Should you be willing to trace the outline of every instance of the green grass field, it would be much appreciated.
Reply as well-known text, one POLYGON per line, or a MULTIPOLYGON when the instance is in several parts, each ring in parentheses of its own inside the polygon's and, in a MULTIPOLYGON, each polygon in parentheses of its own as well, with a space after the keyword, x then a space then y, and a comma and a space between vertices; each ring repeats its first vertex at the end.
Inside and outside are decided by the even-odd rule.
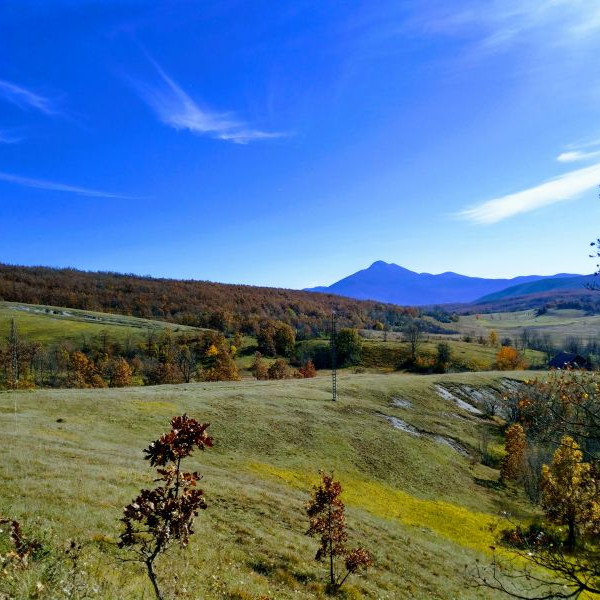
POLYGON ((8 336, 11 319, 15 320, 20 336, 31 341, 35 341, 45 344, 57 342, 72 342, 79 345, 84 341, 91 343, 106 335, 108 341, 124 343, 129 340, 133 344, 140 343, 147 339, 149 331, 158 333, 168 328, 178 333, 198 331, 194 328, 159 321, 97 312, 46 306, 4 302, 0 302, 0 337, 8 336))
MULTIPOLYGON (((433 335, 427 334, 419 348, 419 355, 434 360, 437 355, 437 346, 439 342, 443 341, 448 343, 451 349, 452 363, 451 370, 465 370, 482 371, 494 369, 498 347, 483 346, 475 341, 467 343, 455 337, 433 335)), ((361 364, 369 372, 393 371, 398 369, 400 363, 409 355, 409 344, 403 341, 401 334, 390 334, 386 336, 381 332, 368 331, 363 333, 367 338, 362 338, 362 357, 361 364)), ((527 349, 523 354, 525 361, 529 367, 539 367, 546 365, 546 353, 527 349)), ((324 349, 328 348, 328 340, 320 339, 301 341, 298 350, 320 347, 324 349)))
POLYGON ((585 342, 590 339, 600 337, 600 315, 586 315, 585 311, 565 309, 549 310, 546 314, 536 317, 534 310, 514 312, 461 316, 458 323, 452 324, 454 328, 475 338, 481 335, 488 337, 491 331, 495 330, 498 334, 499 338, 508 337, 512 339, 519 336, 526 327, 539 334, 550 334, 551 338, 555 344, 562 344, 568 338, 577 338, 585 342))
POLYGON ((523 378, 523 373, 469 373, 433 376, 366 374, 339 376, 340 401, 331 403, 329 381, 323 377, 310 380, 197 384, 114 390, 48 390, 0 393, 0 435, 5 447, 0 467, 0 514, 20 519, 27 531, 42 538, 51 553, 14 579, 0 577, 0 591, 21 598, 54 597, 69 578, 52 565, 69 538, 84 542, 84 574, 79 597, 151 599, 151 589, 138 565, 120 562, 113 542, 117 539, 122 509, 142 486, 151 486, 153 472, 142 458, 142 449, 168 428, 169 417, 185 412, 208 423, 216 445, 192 460, 190 466, 201 471, 209 508, 200 515, 191 544, 185 552, 175 550, 159 561, 158 571, 170 597, 207 599, 324 598, 325 568, 314 561, 315 542, 303 534, 308 525, 302 508, 320 468, 333 469, 344 485, 352 543, 363 544, 375 554, 376 566, 367 577, 352 577, 342 598, 494 598, 493 593, 468 587, 463 571, 477 559, 488 561, 492 535, 488 529, 502 509, 525 518, 531 511, 515 491, 497 489, 498 472, 466 457, 433 437, 438 434, 459 443, 475 458, 481 431, 488 427, 496 437, 495 426, 465 412, 436 392, 435 384, 467 384, 473 387, 497 386, 502 377, 523 378), (426 435, 416 436, 394 428, 385 416, 400 418, 426 435))
MULTIPOLYGON (((419 349, 419 353, 433 357, 437 355, 437 344, 441 341, 447 342, 451 349, 452 359, 455 364, 470 370, 493 370, 498 347, 483 346, 477 343, 468 343, 457 339, 431 336, 424 340, 419 349)), ((365 340, 363 344, 364 353, 366 357, 373 355, 373 364, 376 364, 377 356, 385 348, 396 348, 408 353, 408 343, 396 341, 365 340)), ((540 366, 545 364, 546 354, 541 352, 530 350, 525 350, 524 357, 529 366, 540 366)))

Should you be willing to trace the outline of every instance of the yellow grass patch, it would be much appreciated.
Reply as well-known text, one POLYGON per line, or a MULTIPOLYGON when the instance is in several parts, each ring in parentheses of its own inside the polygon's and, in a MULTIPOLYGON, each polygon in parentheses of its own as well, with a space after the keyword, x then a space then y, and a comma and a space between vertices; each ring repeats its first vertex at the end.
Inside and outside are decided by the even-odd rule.
POLYGON ((176 411, 176 407, 174 403, 170 402, 162 401, 141 401, 139 400, 135 402, 136 407, 144 412, 151 413, 157 413, 157 412, 170 414, 174 414, 174 411, 176 411))
MULTIPOLYGON (((383 518, 396 519, 407 525, 429 529, 433 532, 457 544, 482 552, 490 553, 490 547, 495 542, 491 528, 497 523, 498 519, 490 515, 469 510, 448 502, 420 499, 404 492, 376 482, 365 480, 345 473, 338 475, 343 487, 343 498, 346 505, 363 509, 383 518)), ((255 473, 282 481, 291 486, 308 491, 318 481, 315 477, 305 473, 281 469, 261 463, 250 463, 249 468, 255 473)))
POLYGON ((73 442, 78 442, 82 439, 79 434, 70 432, 63 429, 37 428, 32 430, 32 434, 37 437, 43 437, 47 439, 53 439, 66 441, 73 442))

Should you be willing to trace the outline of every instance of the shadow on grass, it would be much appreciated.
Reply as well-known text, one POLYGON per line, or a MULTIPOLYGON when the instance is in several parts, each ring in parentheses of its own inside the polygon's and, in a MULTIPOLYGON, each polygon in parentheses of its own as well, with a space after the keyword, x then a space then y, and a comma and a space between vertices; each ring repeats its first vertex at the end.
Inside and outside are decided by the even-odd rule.
POLYGON ((274 561, 260 558, 247 563, 250 568, 255 572, 266 577, 271 577, 287 585, 293 589, 298 584, 305 586, 310 583, 314 582, 314 576, 310 573, 301 571, 296 568, 290 568, 291 566, 287 561, 274 561))
POLYGON ((493 480, 478 478, 474 478, 474 482, 478 485, 487 489, 499 491, 504 490, 505 488, 504 484, 497 480, 493 480))

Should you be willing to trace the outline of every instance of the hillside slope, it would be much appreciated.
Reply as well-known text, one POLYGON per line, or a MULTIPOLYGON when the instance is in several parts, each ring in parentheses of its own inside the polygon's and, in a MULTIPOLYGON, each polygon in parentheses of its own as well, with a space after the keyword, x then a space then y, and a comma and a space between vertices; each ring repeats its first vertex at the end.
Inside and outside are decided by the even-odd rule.
POLYGON ((309 335, 317 330, 323 331, 328 327, 332 310, 337 311, 340 326, 371 326, 376 321, 395 323, 401 320, 407 312, 401 307, 374 302, 363 302, 330 294, 319 295, 304 291, 217 283, 204 281, 163 279, 105 272, 85 272, 72 269, 55 269, 43 267, 25 267, 0 264, 0 301, 47 305, 113 313, 150 319, 159 319, 187 325, 220 329, 243 328, 249 331, 257 321, 264 318, 284 320, 309 335))
POLYGON ((547 292, 564 291, 585 292, 587 286, 599 283, 598 280, 593 274, 588 276, 564 277, 528 282, 515 285, 477 299, 476 303, 483 303, 494 302, 506 299, 537 294, 542 294, 547 292))
POLYGON ((16 582, 0 578, 0 591, 27 598, 40 582, 51 597, 48 575, 53 558, 70 537, 85 543, 86 585, 97 585, 96 598, 149 598, 148 583, 138 568, 115 560, 116 550, 110 543, 117 536, 122 509, 142 486, 150 486, 153 475, 140 450, 168 428, 169 417, 185 412, 209 423, 216 447, 202 453, 189 465, 204 474, 203 485, 209 508, 200 515, 189 549, 162 558, 157 569, 168 590, 187 590, 187 597, 230 600, 311 598, 324 598, 325 568, 314 561, 315 543, 304 535, 307 525, 303 504, 320 468, 333 469, 343 484, 352 544, 363 544, 375 553, 376 566, 366 578, 352 577, 344 598, 413 599, 496 598, 491 592, 469 588, 463 574, 466 565, 488 561, 492 538, 488 528, 503 508, 519 517, 529 511, 496 487, 497 471, 477 463, 480 432, 487 427, 496 436, 494 427, 464 407, 474 388, 504 393, 513 385, 505 379, 523 377, 518 373, 430 376, 340 376, 340 401, 331 403, 329 383, 326 379, 164 386, 143 389, 47 391, 0 393, 0 436, 10 442, 0 470, 0 513, 20 519, 31 534, 43 534, 50 554, 33 565, 33 573, 16 582))
POLYGON ((571 276, 564 274, 545 276, 534 275, 517 277, 512 279, 490 279, 466 276, 451 272, 436 275, 427 273, 417 273, 392 263, 377 261, 367 268, 359 271, 327 287, 310 288, 310 292, 333 293, 352 298, 376 300, 404 305, 429 305, 451 303, 465 303, 472 302, 483 296, 497 292, 511 286, 528 284, 533 282, 560 279, 571 276))
POLYGON ((80 345, 85 342, 90 343, 104 336, 112 341, 129 342, 133 345, 146 339, 149 331, 156 332, 171 330, 176 334, 198 332, 197 328, 159 321, 113 314, 58 307, 5 302, 0 302, 0 338, 7 337, 12 319, 16 323, 19 335, 31 342, 49 343, 71 341, 80 345))

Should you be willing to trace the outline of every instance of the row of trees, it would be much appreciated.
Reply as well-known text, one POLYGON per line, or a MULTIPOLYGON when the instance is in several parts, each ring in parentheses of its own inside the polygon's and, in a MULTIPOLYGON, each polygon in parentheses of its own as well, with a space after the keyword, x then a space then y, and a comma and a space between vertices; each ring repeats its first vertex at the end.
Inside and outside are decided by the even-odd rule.
POLYGON ((215 381, 240 379, 235 360, 237 347, 220 332, 202 331, 193 336, 175 336, 171 329, 165 329, 159 334, 150 331, 145 343, 125 348, 118 344, 101 343, 94 346, 85 344, 78 348, 65 344, 54 344, 45 347, 38 343, 21 339, 13 320, 5 346, 0 348, 0 386, 12 389, 21 389, 33 387, 67 387, 78 388, 101 387, 122 387, 135 383, 145 385, 189 382, 193 380, 215 381))
POLYGON ((298 378, 311 378, 316 376, 317 372, 313 362, 309 359, 297 369, 293 369, 285 359, 279 358, 274 361, 269 365, 260 352, 256 352, 251 368, 251 372, 257 380, 276 380, 298 378))
MULTIPOLYGON (((14 320, 5 347, 0 346, 0 386, 12 389, 38 387, 96 388, 105 387, 121 387, 137 384, 145 385, 188 383, 193 380, 212 381, 237 380, 241 377, 235 359, 243 340, 239 334, 229 339, 217 331, 203 331, 193 335, 175 335, 170 328, 159 333, 149 330, 146 341, 135 346, 130 344, 126 347, 109 341, 106 336, 101 336, 94 345, 84 341, 78 349, 69 344, 55 344, 46 347, 20 338, 14 320)), ((266 320, 261 323, 257 343, 262 352, 257 351, 251 370, 257 379, 286 379, 296 377, 315 377, 316 369, 312 359, 300 360, 295 353, 295 331, 286 323, 266 320), (293 368, 285 357, 290 357, 299 368, 293 368), (268 363, 263 357, 280 357, 268 363)), ((359 360, 360 339, 356 330, 346 330, 340 333, 341 356, 359 360)))
MULTIPOLYGON (((0 385, 8 388, 49 387, 120 387, 136 384, 173 384, 200 380, 207 381, 236 380, 241 377, 235 361, 243 341, 239 333, 228 338, 220 332, 209 330, 176 335, 169 327, 161 331, 149 330, 145 341, 138 344, 111 342, 105 334, 93 341, 83 338, 79 346, 69 343, 47 345, 20 339, 14 320, 4 347, 0 346, 0 385)), ((284 379, 294 377, 312 377, 316 368, 331 368, 330 344, 309 342, 297 344, 295 332, 291 326, 281 321, 263 320, 259 325, 257 337, 257 352, 251 370, 257 379, 284 379), (262 357, 280 357, 270 365, 262 357)), ((450 344, 438 342, 435 356, 423 355, 420 350, 424 339, 423 329, 418 320, 411 319, 403 331, 408 350, 397 358, 394 367, 426 372, 444 372, 452 367, 453 361, 450 344)), ((336 360, 338 367, 356 366, 361 364, 363 357, 363 342, 358 330, 353 328, 342 328, 336 335, 336 360)), ((519 369, 525 366, 520 354, 512 348, 500 347, 495 365, 499 370, 519 369)))

